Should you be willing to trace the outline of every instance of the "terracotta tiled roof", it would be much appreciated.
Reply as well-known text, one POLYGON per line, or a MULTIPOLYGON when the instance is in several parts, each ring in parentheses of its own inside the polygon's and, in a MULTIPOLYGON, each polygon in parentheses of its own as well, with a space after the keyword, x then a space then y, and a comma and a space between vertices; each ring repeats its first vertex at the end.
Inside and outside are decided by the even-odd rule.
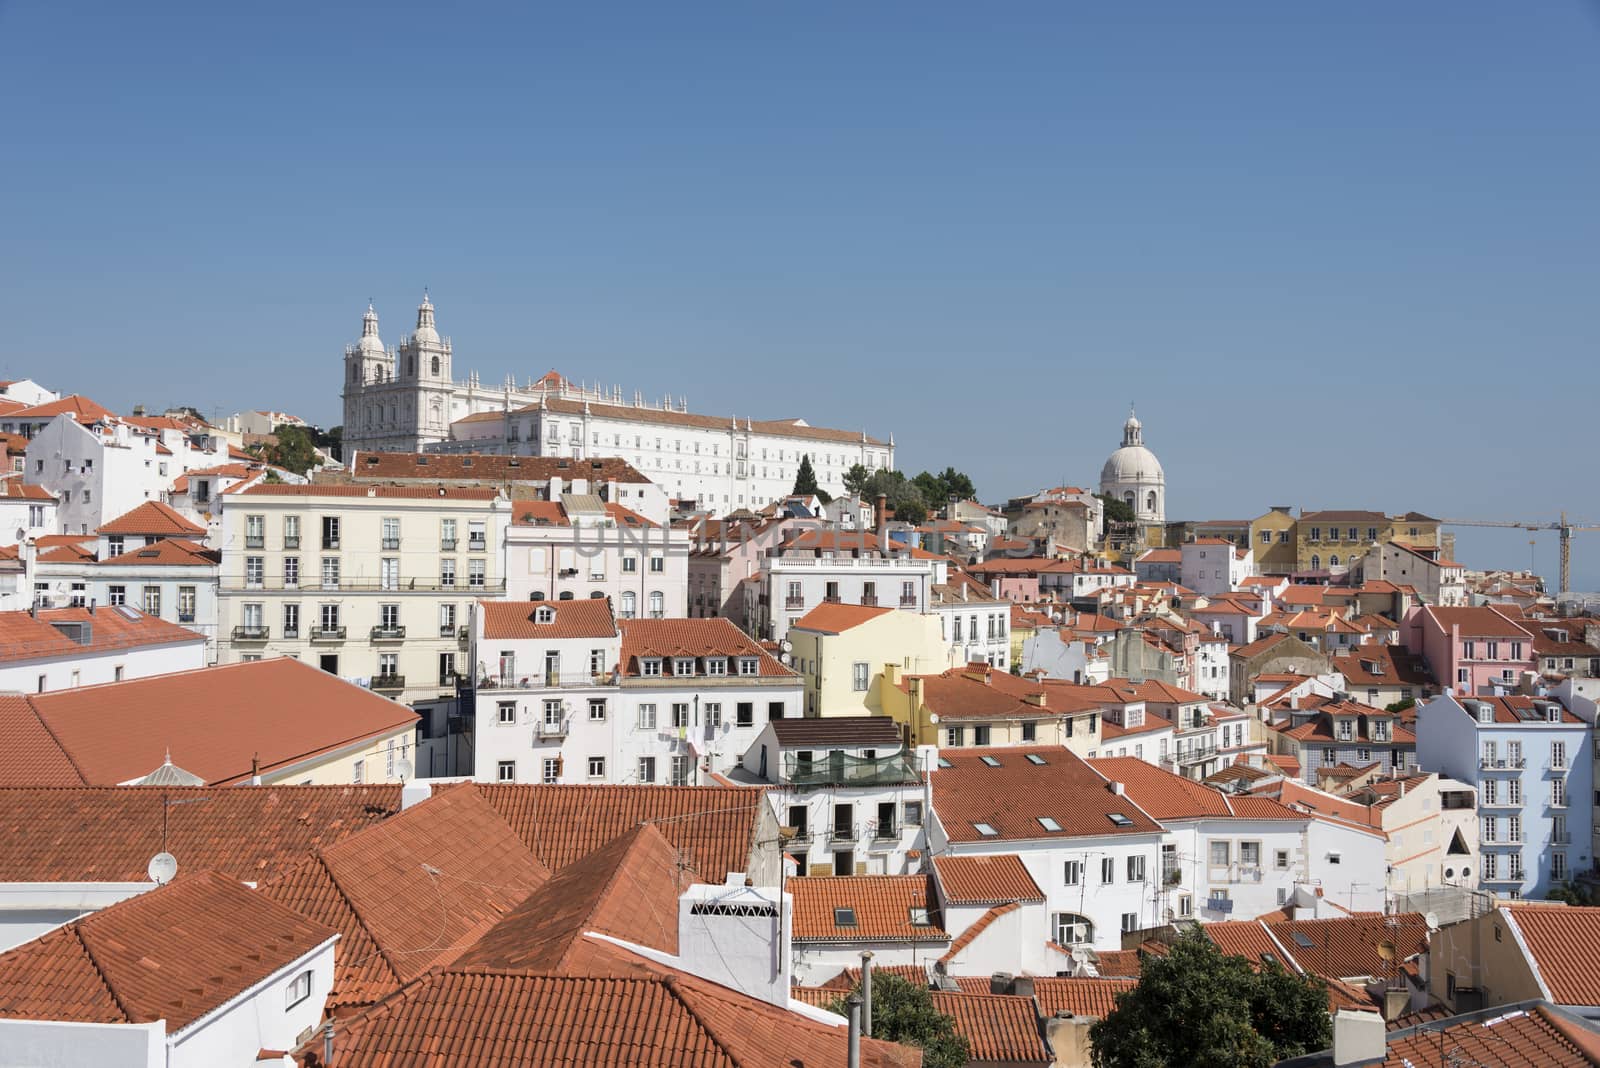
POLYGON ((1244 659, 1250 659, 1269 650, 1280 643, 1289 640, 1289 635, 1281 633, 1276 633, 1259 638, 1255 641, 1232 650, 1230 655, 1244 659))
POLYGON ((603 418, 619 419, 628 422, 658 422, 666 425, 695 427, 720 431, 726 431, 736 424, 747 426, 759 434, 854 444, 886 445, 884 441, 869 437, 862 431, 840 430, 809 426, 800 420, 753 420, 731 416, 712 416, 648 407, 606 404, 592 401, 548 397, 517 410, 525 413, 543 410, 572 415, 588 414, 603 418))
POLYGON ((157 501, 147 501, 102 525, 99 529, 99 534, 140 534, 203 539, 207 533, 207 529, 191 521, 164 503, 157 501))
POLYGON ((1258 969, 1264 958, 1270 958, 1291 972, 1299 970, 1292 953, 1276 942, 1265 924, 1258 920, 1214 922, 1201 925, 1201 931, 1225 955, 1243 957, 1258 969))
POLYGON ((162 887, 102 909, 0 955, 0 1015, 6 1018, 116 1024, 165 1021, 167 1033, 177 1032, 336 936, 334 931, 312 921, 233 880, 212 872, 195 872, 162 887))
POLYGON ((1110 780, 1123 783, 1129 797, 1151 816, 1159 820, 1173 819, 1228 818, 1233 815, 1228 799, 1221 791, 1165 770, 1141 759, 1129 757, 1108 757, 1090 761, 1091 767, 1110 780))
POLYGON ((124 606, 91 610, 78 607, 0 612, 0 663, 14 664, 37 659, 104 654, 119 650, 204 641, 201 634, 124 606), (87 636, 86 642, 68 634, 87 636))
MULTIPOLYGON (((56 501, 56 496, 42 486, 25 482, 20 473, 13 473, 0 477, 0 498, 15 500, 20 499, 34 501, 56 501)), ((1 438, 9 435, 0 435, 1 438)))
POLYGON ((1375 1068, 1413 1068, 1440 1063, 1439 1051, 1443 1046, 1456 1065, 1493 1065, 1497 1068, 1592 1068, 1600 1063, 1600 1040, 1593 1032, 1542 1004, 1529 1008, 1495 1009, 1473 1014, 1450 1026, 1432 1022, 1407 1034, 1390 1033, 1385 1060, 1373 1063, 1375 1068))
POLYGON ((889 716, 858 716, 792 717, 770 721, 770 725, 780 746, 817 746, 854 747, 858 746, 895 747, 902 743, 901 727, 889 716))
POLYGON ((1600 944, 1600 908, 1534 904, 1524 905, 1500 904, 1501 908, 1521 935, 1535 972, 1553 1000, 1558 1004, 1587 1006, 1600 1005, 1600 962, 1593 949, 1600 944))
POLYGON ((48 883, 145 882, 149 858, 164 848, 177 857, 182 871, 214 870, 247 882, 262 882, 303 861, 312 848, 332 845, 399 812, 401 786, 393 785, 267 786, 230 790, 178 787, 46 787, 0 788, 0 883, 48 883))
POLYGON ((1348 686, 1353 688, 1404 685, 1416 687, 1432 685, 1435 681, 1421 656, 1409 653, 1401 647, 1377 644, 1361 645, 1355 653, 1332 658, 1331 663, 1334 669, 1344 674, 1348 686))
POLYGON ((936 1011, 953 1018, 955 1032, 968 1040, 970 1060, 974 1062, 997 1062, 1012 1065, 1036 1064, 1045 1065, 1052 1063, 1052 1057, 1040 1034, 1038 1012, 1033 998, 1010 995, 975 994, 936 991, 931 994, 936 1011))
POLYGON ((115 417, 115 413, 86 397, 74 394, 39 405, 25 408, 10 415, 14 418, 27 421, 47 419, 63 413, 72 414, 79 423, 96 421, 115 417))
MULTIPOLYGON (((874 975, 885 974, 892 974, 914 985, 925 988, 929 985, 928 968, 926 964, 909 964, 905 965, 874 965, 874 975)), ((844 969, 821 984, 819 988, 829 990, 835 998, 842 992, 852 991, 861 979, 861 970, 858 966, 844 969)))
MULTIPOLYGON (((641 677, 639 659, 653 657, 663 658, 662 677, 672 678, 674 657, 758 657, 758 676, 798 679, 796 675, 726 618, 681 619, 625 619, 618 622, 622 633, 621 662, 623 674, 631 679, 641 677)), ((737 665, 728 665, 728 675, 737 675, 737 665)))
POLYGON ((330 483, 298 484, 261 482, 244 488, 234 487, 229 491, 246 496, 306 497, 319 498, 429 499, 434 498, 469 501, 491 501, 500 493, 497 489, 489 487, 438 485, 388 485, 373 483, 346 484, 330 483))
POLYGON ((1043 1016, 1048 1017, 1063 1013, 1079 1016, 1105 1017, 1115 1008, 1116 996, 1136 988, 1138 980, 1113 978, 1037 977, 1034 981, 1034 997, 1043 1016))
POLYGON ((1161 828, 1129 798, 1112 793, 1108 781, 1074 753, 1059 746, 1026 747, 1010 746, 995 748, 943 748, 940 756, 952 766, 933 772, 934 807, 951 841, 960 843, 1061 838, 1158 832, 1161 828), (995 829, 994 835, 983 834, 979 824, 995 829), (1051 830, 1041 820, 1051 820, 1060 830, 1051 830))
POLYGON ((1450 607, 1428 606, 1422 610, 1438 626, 1447 633, 1454 627, 1458 627, 1462 638, 1504 637, 1515 639, 1531 639, 1530 632, 1491 606, 1467 607, 1450 607))
POLYGON ((930 889, 928 875, 896 876, 836 876, 791 878, 785 888, 793 897, 793 937, 796 942, 861 942, 884 941, 907 942, 946 942, 951 937, 940 927, 937 906, 930 889), (911 909, 928 910, 928 924, 913 924, 911 909), (842 910, 850 910, 855 923, 838 922, 846 918, 842 910))
POLYGON ((66 563, 73 564, 94 562, 96 558, 92 540, 86 541, 82 539, 64 540, 48 548, 40 538, 37 543, 38 551, 37 562, 50 563, 66 563))
POLYGON ((990 907, 986 912, 966 928, 950 944, 940 961, 946 963, 954 960, 999 918, 1017 910, 1022 906, 1016 902, 1008 902, 990 907))
POLYGON ((1142 958, 1136 950, 1104 950, 1097 953, 1096 969, 1102 977, 1138 977, 1142 971, 1142 958))
POLYGON ((121 554, 99 561, 99 566, 191 566, 216 568, 220 563, 221 553, 186 539, 173 537, 161 539, 154 544, 129 550, 121 554))
POLYGON ((1396 948, 1396 959, 1402 961, 1426 950, 1427 928, 1421 913, 1403 913, 1386 916, 1376 913, 1359 913, 1347 917, 1274 923, 1267 926, 1277 942, 1290 952, 1303 969, 1328 978, 1345 979, 1384 975, 1391 965, 1379 955, 1379 943, 1392 942, 1396 948))
POLYGON ((704 881, 719 883, 731 872, 749 871, 757 814, 766 803, 749 788, 606 785, 479 784, 475 787, 502 815, 535 857, 555 873, 642 824, 651 823, 679 850, 704 881))
POLYGON ((524 602, 510 601, 479 601, 479 608, 483 615, 484 638, 503 639, 553 640, 568 638, 611 638, 617 635, 617 627, 608 598, 587 598, 581 600, 524 602), (543 614, 549 614, 552 620, 542 623, 538 621, 543 614))
MULTIPOLYGON (((0 699, 0 714, 15 723, 26 719, 18 703, 26 706, 53 738, 86 784, 111 785, 137 780, 159 768, 169 753, 173 764, 215 785, 241 782, 251 775, 253 758, 259 758, 261 771, 267 774, 352 743, 404 731, 415 725, 414 711, 296 660, 276 658, 60 691, 0 699), (108 706, 118 709, 115 717, 104 714, 108 706)), ((9 757, 0 757, 0 785, 35 785, 38 781, 32 770, 9 757)))
POLYGON ((823 603, 809 611, 790 627, 834 635, 839 634, 894 611, 890 608, 832 603, 823 603))
POLYGON ((1014 901, 1044 901, 1044 896, 1016 853, 992 855, 947 855, 936 857, 934 862, 944 899, 949 904, 969 905, 982 904, 996 904, 1014 901))
POLYGON ((368 1004, 426 971, 433 964, 449 961, 488 930, 550 876, 548 870, 533 857, 502 818, 472 787, 441 793, 383 822, 319 851, 302 864, 263 885, 262 892, 338 931, 343 935, 332 997, 334 1005, 368 1004))
POLYGON ((1064 713, 1084 713, 1102 708, 1101 696, 1089 687, 1077 686, 1062 680, 1019 677, 982 665, 951 669, 936 675, 905 676, 898 687, 909 692, 912 679, 920 680, 923 703, 942 720, 1036 718, 1058 718, 1064 713))
MULTIPOLYGON (((565 482, 581 478, 592 483, 614 482, 631 484, 648 483, 649 479, 624 460, 618 458, 578 459, 477 454, 436 454, 361 452, 353 459, 353 476, 358 479, 417 479, 429 481, 456 480, 491 482, 546 482, 557 476, 565 482)), ((485 413, 498 418, 501 413, 485 413)))
MULTIPOLYGON (((784 1068, 843 1064, 846 1058, 846 1032, 672 969, 652 966, 650 975, 629 978, 548 976, 466 969, 433 973, 371 1009, 341 1021, 335 1041, 335 1065, 346 1068, 548 1068, 784 1068), (457 1041, 457 1036, 493 1036, 492 1041, 457 1041)), ((861 1060, 864 1068, 908 1068, 921 1063, 921 1051, 878 1040, 862 1039, 861 1060)), ((320 1051, 320 1038, 307 1045, 320 1051)))
MULTIPOLYGON (((555 974, 600 974, 618 971, 616 958, 596 952, 605 944, 583 936, 593 931, 675 955, 678 951, 678 897, 695 879, 695 873, 679 866, 676 851, 661 833, 648 824, 632 830, 562 871, 532 893, 459 957, 457 966, 555 974)), ((641 964, 622 965, 627 972, 643 971, 641 964)))

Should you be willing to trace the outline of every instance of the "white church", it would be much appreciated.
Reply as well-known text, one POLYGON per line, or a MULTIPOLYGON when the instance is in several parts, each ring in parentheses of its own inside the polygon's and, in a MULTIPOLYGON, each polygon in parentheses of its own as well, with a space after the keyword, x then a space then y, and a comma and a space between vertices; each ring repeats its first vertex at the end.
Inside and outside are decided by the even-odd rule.
POLYGON ((1153 452, 1144 445, 1142 425, 1132 409, 1124 426, 1122 444, 1105 462, 1100 476, 1100 493, 1131 506, 1141 534, 1148 543, 1151 530, 1165 525, 1165 480, 1163 467, 1153 452))
POLYGON ((767 420, 690 413, 683 398, 646 402, 638 392, 626 400, 619 387, 577 384, 554 371, 519 386, 511 376, 497 386, 485 387, 473 371, 462 384, 453 379, 451 341, 437 332, 432 302, 426 295, 418 310, 415 330, 395 347, 385 347, 380 337, 378 315, 370 304, 363 318, 361 338, 345 350, 343 441, 347 457, 359 451, 414 452, 473 452, 582 459, 619 457, 631 463, 674 497, 717 512, 759 508, 790 493, 803 455, 809 455, 820 488, 842 496, 844 474, 858 462, 870 470, 894 469, 894 442, 857 431, 813 427, 803 419, 767 420))

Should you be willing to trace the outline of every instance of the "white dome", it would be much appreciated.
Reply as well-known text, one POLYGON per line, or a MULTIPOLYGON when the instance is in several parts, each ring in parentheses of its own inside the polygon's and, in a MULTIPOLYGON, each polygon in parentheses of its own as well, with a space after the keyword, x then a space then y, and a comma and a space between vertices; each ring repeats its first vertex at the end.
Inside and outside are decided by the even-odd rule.
POLYGON ((375 334, 365 334, 359 339, 358 346, 359 351, 376 355, 384 355, 384 348, 380 338, 375 334))
POLYGON ((1124 483, 1164 485, 1164 471, 1154 453, 1142 445, 1132 445, 1119 448, 1110 456, 1103 467, 1100 480, 1103 487, 1124 483))

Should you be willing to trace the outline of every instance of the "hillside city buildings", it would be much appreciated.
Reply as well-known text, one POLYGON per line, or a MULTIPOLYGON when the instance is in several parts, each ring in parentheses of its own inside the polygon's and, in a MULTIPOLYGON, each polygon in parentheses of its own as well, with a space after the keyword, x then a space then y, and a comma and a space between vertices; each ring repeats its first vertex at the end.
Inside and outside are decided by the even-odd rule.
POLYGON ((1511 1025, 1535 1062, 1585 1028, 1600 995, 1578 954, 1600 929, 1599 894, 1594 800, 1600 624, 1520 572, 1474 572, 1455 559, 1449 524, 1416 511, 1265 506, 1254 519, 1173 520, 1164 470, 1131 412, 1094 490, 1058 484, 997 501, 933 500, 925 518, 844 480, 849 470, 896 471, 893 437, 690 411, 547 374, 522 386, 458 380, 426 298, 411 336, 385 347, 372 309, 345 360, 343 451, 291 472, 264 459, 291 412, 251 411, 213 426, 191 412, 119 415, 88 398, 21 381, 0 385, 0 720, 0 805, 11 833, 0 855, 0 1049, 41 1065, 387 1064, 473 1028, 589 1064, 627 1057, 642 1033, 677 1064, 715 1048, 719 1063, 918 1064, 919 1052, 853 1031, 834 1005, 872 970, 923 986, 982 1064, 1089 1065, 1091 1025, 1181 936, 1325 980, 1338 1064, 1416 1048, 1419 1024, 1462 1035, 1511 1025), (807 458, 822 492, 794 485, 807 458))

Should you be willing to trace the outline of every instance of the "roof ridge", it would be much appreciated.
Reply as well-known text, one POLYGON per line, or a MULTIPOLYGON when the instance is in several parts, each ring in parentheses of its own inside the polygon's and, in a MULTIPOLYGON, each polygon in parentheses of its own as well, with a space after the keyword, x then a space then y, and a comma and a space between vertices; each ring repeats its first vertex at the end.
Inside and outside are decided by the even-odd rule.
MULTIPOLYGON (((362 961, 375 955, 381 959, 396 983, 401 986, 405 985, 404 979, 390 953, 365 916, 350 897, 333 869, 326 861, 324 846, 313 848, 310 862, 321 868, 341 900, 355 918, 374 947, 374 952, 362 961)), ((337 845, 359 836, 352 835, 332 845, 337 845)), ((357 961, 348 966, 352 966, 362 962, 357 961)))
POLYGON ((85 786, 90 785, 91 781, 84 771, 50 725, 46 718, 40 714, 33 701, 33 695, 22 695, 30 713, 49 737, 58 750, 85 786))
POLYGON ((88 943, 83 937, 82 929, 83 925, 81 921, 67 925, 76 941, 83 951, 112 1001, 130 1024, 142 1022, 136 1019, 133 1013, 114 988, 103 966, 88 943))
POLYGON ((683 996, 680 977, 671 973, 660 976, 657 980, 667 991, 669 995, 688 1013, 730 1065, 739 1066, 744 1063, 728 1045, 715 1027, 698 1010, 691 1000, 683 996))

